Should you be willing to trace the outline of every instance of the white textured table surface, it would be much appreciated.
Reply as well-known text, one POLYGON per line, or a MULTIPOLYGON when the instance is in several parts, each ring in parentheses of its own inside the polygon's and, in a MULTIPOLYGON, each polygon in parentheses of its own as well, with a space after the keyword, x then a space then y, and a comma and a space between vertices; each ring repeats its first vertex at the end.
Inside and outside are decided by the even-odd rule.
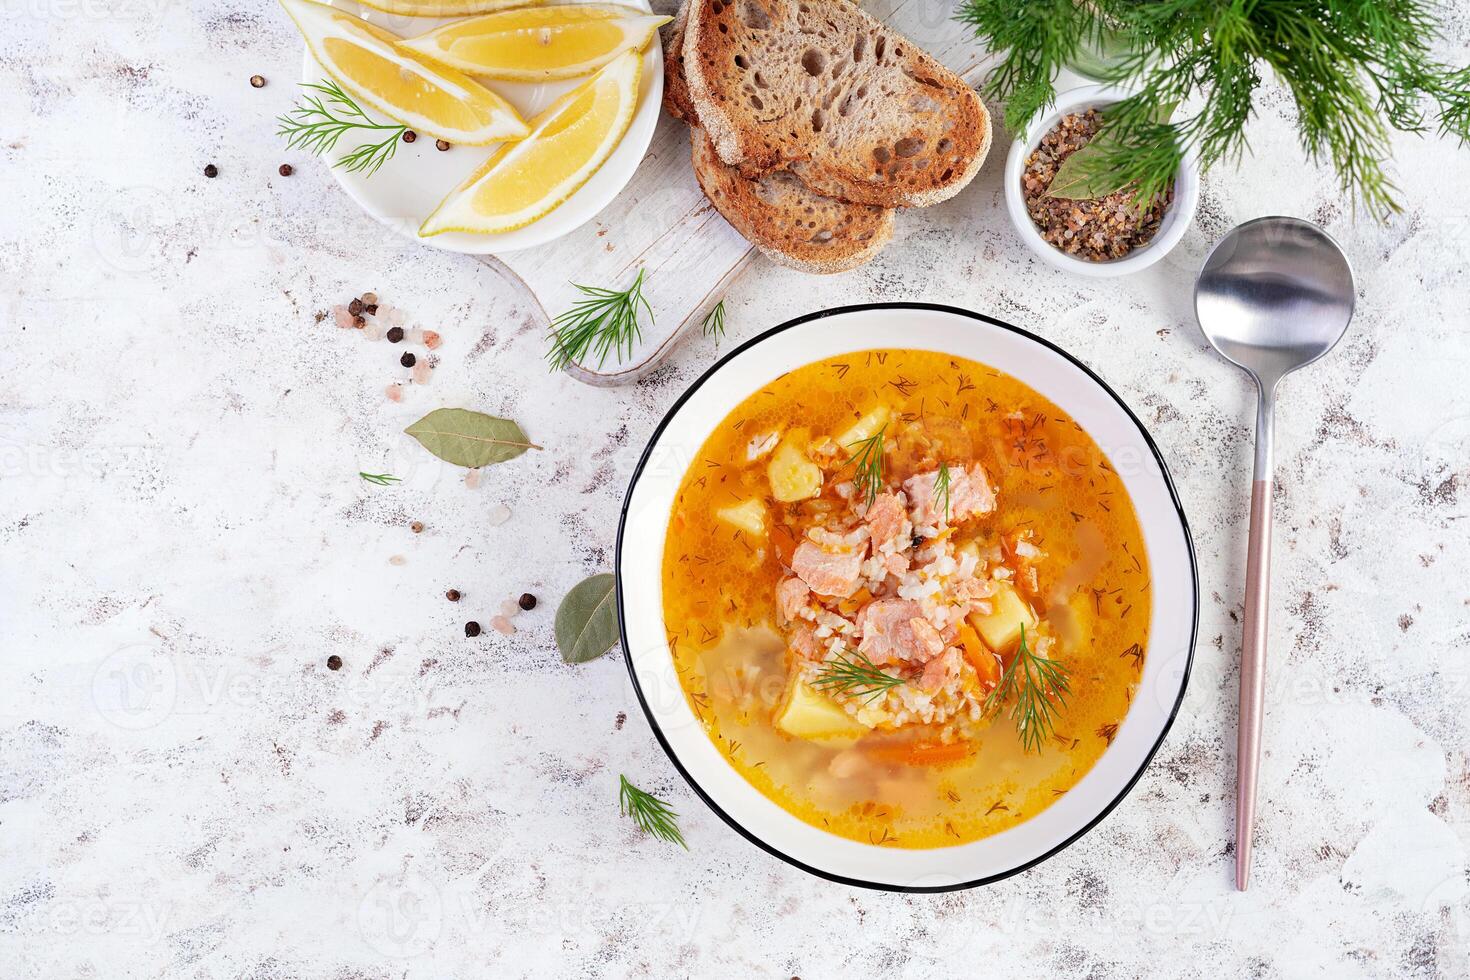
POLYGON ((652 740, 616 654, 578 669, 561 664, 550 631, 555 602, 582 576, 609 568, 617 509, 632 460, 662 413, 717 352, 698 336, 644 384, 600 392, 543 369, 544 338, 519 297, 484 264, 393 239, 350 208, 321 163, 279 150, 272 120, 293 98, 300 40, 270 3, 52 2, 14 6, 0 42, 0 329, 0 960, 11 977, 387 978, 633 976, 1464 976, 1470 969, 1470 727, 1470 348, 1468 155, 1446 141, 1397 141, 1406 212, 1385 227, 1354 219, 1328 175, 1303 164, 1279 95, 1267 96, 1252 130, 1255 158, 1209 175, 1197 224, 1166 263, 1121 283, 1070 279, 1029 259, 1005 221, 999 195, 1002 140, 974 185, 952 202, 902 219, 897 240, 871 267, 834 279, 807 278, 758 262, 728 294, 730 345, 794 314, 853 301, 916 299, 971 307, 1034 329, 1087 361, 1141 414, 1171 464, 1198 543, 1203 604, 1196 670, 1177 725, 1132 795, 1092 833, 1042 867, 968 894, 908 897, 845 889, 794 871, 746 843, 692 796, 652 740), (1233 740, 1251 412, 1246 379, 1206 351, 1190 314, 1189 287, 1206 247, 1235 222, 1274 211, 1317 219, 1346 245, 1360 277, 1359 315, 1340 349, 1284 386, 1278 433, 1278 527, 1263 805, 1253 890, 1231 890, 1233 740), (398 434, 407 422, 442 404, 514 416, 546 450, 487 471, 478 491, 398 434), (394 406, 382 396, 399 350, 314 321, 314 314, 369 288, 445 338, 433 382, 394 406), (618 773, 676 802, 690 852, 642 837, 616 813, 618 773), (543 599, 513 637, 464 638, 461 625, 527 589, 543 599), (394 471, 402 487, 368 487, 357 471, 394 471), (514 516, 496 527, 485 516, 499 502, 514 516))

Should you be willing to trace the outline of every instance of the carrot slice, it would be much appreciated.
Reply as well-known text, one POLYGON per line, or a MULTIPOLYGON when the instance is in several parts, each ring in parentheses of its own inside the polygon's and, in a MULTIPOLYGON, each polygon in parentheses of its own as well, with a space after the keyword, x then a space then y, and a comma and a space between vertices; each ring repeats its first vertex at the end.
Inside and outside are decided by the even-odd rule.
POLYGON ((776 557, 783 567, 790 568, 798 542, 790 527, 784 524, 776 524, 771 529, 770 538, 776 557))
POLYGON ((967 658, 973 666, 980 681, 987 691, 994 690, 1001 680, 1001 663, 994 653, 984 644, 977 632, 967 621, 959 626, 957 637, 959 643, 967 658))
POLYGON ((907 742, 889 742, 864 746, 863 749, 874 761, 898 765, 943 765, 961 761, 969 756, 974 749, 968 742, 960 741, 946 744, 941 742, 920 740, 907 742))

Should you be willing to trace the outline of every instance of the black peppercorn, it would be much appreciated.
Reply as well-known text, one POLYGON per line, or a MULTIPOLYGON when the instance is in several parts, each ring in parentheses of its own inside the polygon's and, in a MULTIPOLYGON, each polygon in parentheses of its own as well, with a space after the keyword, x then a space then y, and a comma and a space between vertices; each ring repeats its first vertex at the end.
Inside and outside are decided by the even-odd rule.
POLYGON ((266 80, 263 76, 256 74, 250 77, 250 83, 253 88, 262 88, 266 84, 266 80))
POLYGON ((413 143, 417 138, 417 134, 411 130, 405 130, 401 137, 404 143, 413 143))
POLYGON ((451 145, 448 141, 442 139, 436 140, 436 148, 442 152, 450 149, 451 145))
POLYGON ((364 328, 366 324, 365 318, 360 315, 353 317, 353 326, 359 329, 364 328))
POLYGON ((293 173, 293 167, 289 164, 281 164, 278 169, 279 174, 284 177, 289 176, 293 173))
POLYGON ((421 533, 424 529, 425 525, 420 521, 414 520, 410 525, 410 530, 416 534, 421 533))
POLYGON ((404 352, 400 359, 401 365, 407 368, 410 368, 414 366, 416 362, 416 356, 411 352, 404 352))
POLYGON ((335 654, 328 657, 327 662, 328 669, 335 671, 340 669, 343 664, 342 658, 335 654))
POLYGON ((465 633, 467 637, 475 637, 481 634, 481 627, 479 623, 474 621, 470 621, 465 624, 465 633))
POLYGON ((538 600, 532 593, 523 593, 519 598, 518 603, 521 609, 528 611, 535 608, 538 600))
POLYGON ((364 309, 368 314, 376 316, 378 307, 376 303, 365 303, 364 309))
POLYGON ((362 302, 359 298, 353 298, 348 305, 348 312, 353 316, 359 316, 363 311, 364 306, 362 302))
POLYGON ((449 589, 446 593, 446 598, 452 602, 458 602, 461 597, 460 591, 456 589, 449 589))
POLYGON ((401 342, 404 337, 404 331, 401 327, 395 326, 389 329, 386 334, 386 339, 390 342, 395 344, 401 342))
POLYGON ((218 172, 218 169, 213 163, 205 166, 203 173, 208 178, 213 178, 217 176, 218 172))

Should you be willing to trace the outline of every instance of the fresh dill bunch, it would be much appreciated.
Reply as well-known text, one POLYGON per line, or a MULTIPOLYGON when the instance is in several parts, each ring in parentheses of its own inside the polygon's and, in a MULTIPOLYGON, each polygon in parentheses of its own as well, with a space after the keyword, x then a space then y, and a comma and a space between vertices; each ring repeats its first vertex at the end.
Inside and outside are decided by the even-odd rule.
POLYGON ((642 293, 645 273, 641 268, 631 286, 622 291, 572 284, 584 295, 572 308, 558 315, 552 322, 552 346, 547 356, 552 371, 560 370, 575 362, 580 362, 591 352, 596 352, 598 368, 604 364, 609 353, 615 352, 619 361, 631 355, 633 345, 642 335, 638 318, 640 306, 648 314, 651 325, 654 321, 653 312, 642 293))
POLYGON ((853 442, 848 447, 853 453, 855 472, 854 483, 858 490, 862 492, 868 506, 872 506, 884 484, 884 441, 886 425, 871 437, 853 442))
POLYGON ((380 124, 372 120, 353 99, 332 80, 319 83, 302 83, 302 87, 320 93, 316 96, 305 96, 304 103, 298 103, 286 114, 278 117, 279 128, 276 135, 287 137, 287 149, 303 149, 317 156, 331 151, 342 136, 350 131, 359 130, 369 133, 387 133, 379 142, 361 144, 333 164, 352 172, 361 172, 370 177, 393 156, 407 127, 401 124, 380 124))
POLYGON ((688 848, 677 825, 677 813, 664 801, 636 787, 630 783, 625 775, 620 775, 620 814, 630 816, 641 830, 659 839, 688 848))
POLYGON ((363 480, 375 485, 384 486, 400 483, 402 479, 390 474, 373 474, 359 471, 359 477, 363 480))
POLYGON ((726 313, 723 298, 709 311, 702 322, 702 332, 705 337, 717 339, 723 338, 725 331, 725 323, 726 313))
POLYGON ((941 462, 936 473, 934 488, 935 497, 943 499, 943 511, 946 523, 950 522, 950 485, 951 477, 947 462, 941 462))
POLYGON ((1001 710, 1006 701, 1011 701, 1010 717, 1014 718, 1024 749, 1039 752, 1053 733, 1061 710, 1066 707, 1066 697, 1070 693, 1069 672, 1062 663, 1037 655, 1028 645, 1025 628, 1022 623, 1020 642, 1015 656, 1003 673, 999 683, 986 698, 983 708, 986 715, 1001 710))
POLYGON ((1001 60, 986 82, 985 93, 1004 101, 1006 127, 1019 131, 1053 99, 1056 73, 1075 59, 1084 44, 1107 42, 1129 52, 1105 71, 1105 81, 1128 86, 1134 94, 1104 111, 1105 152, 1096 153, 1088 168, 1107 187, 1135 185, 1138 198, 1146 202, 1166 191, 1188 149, 1197 153, 1203 170, 1222 160, 1237 160, 1248 146, 1244 127, 1255 109, 1257 90, 1266 74, 1274 75, 1297 104, 1300 141, 1308 158, 1333 165, 1343 189, 1380 220, 1400 208, 1389 169, 1391 130, 1422 134, 1432 129, 1470 141, 1470 67, 1453 68, 1434 57, 1433 48, 1441 33, 1433 8, 1420 0, 1254 0, 1249 4, 1194 0, 1055 0, 1018 4, 1003 0, 964 0, 958 15, 1001 60), (1191 106, 1193 113, 1160 120, 1160 106, 1191 106))
POLYGON ((861 652, 843 649, 835 659, 823 662, 810 686, 824 692, 838 691, 870 702, 887 691, 904 683, 903 678, 894 676, 882 670, 861 652))

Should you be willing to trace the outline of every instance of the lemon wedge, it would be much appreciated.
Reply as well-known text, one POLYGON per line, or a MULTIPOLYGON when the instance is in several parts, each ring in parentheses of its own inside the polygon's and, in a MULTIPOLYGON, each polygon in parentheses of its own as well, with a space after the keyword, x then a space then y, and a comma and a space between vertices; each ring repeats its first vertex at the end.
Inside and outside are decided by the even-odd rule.
POLYGON ((509 103, 459 71, 439 66, 400 46, 398 37, 349 13, 312 0, 280 0, 301 31, 313 56, 338 83, 369 105, 410 128, 457 144, 478 145, 523 138, 530 128, 509 103))
POLYGON ((495 12, 451 23, 402 43, 404 47, 444 65, 476 75, 505 80, 534 81, 569 78, 592 73, 625 51, 644 49, 659 26, 670 21, 671 17, 649 14, 635 8, 609 4, 576 4, 523 7, 495 12))
POLYGON ((643 56, 635 51, 626 51, 574 90, 565 94, 531 122, 531 134, 520 142, 509 143, 497 149, 480 169, 455 188, 423 223, 419 234, 425 237, 451 231, 498 233, 522 227, 549 213, 582 186, 613 151, 630 123, 637 105, 643 56))
POLYGON ((361 4, 384 12, 406 16, 425 17, 461 17, 514 7, 530 6, 546 2, 546 0, 358 0, 361 4))

